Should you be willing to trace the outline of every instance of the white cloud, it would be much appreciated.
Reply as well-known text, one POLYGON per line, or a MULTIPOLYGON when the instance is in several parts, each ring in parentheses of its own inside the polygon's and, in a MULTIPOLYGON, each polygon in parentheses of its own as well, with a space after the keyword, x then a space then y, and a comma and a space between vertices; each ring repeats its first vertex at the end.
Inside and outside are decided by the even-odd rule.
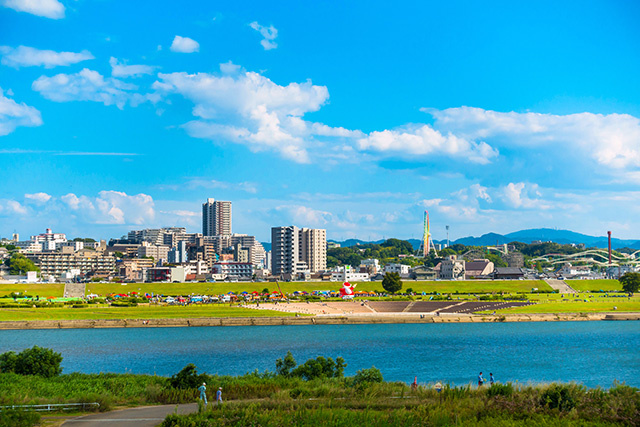
POLYGON ((447 155, 453 157, 462 157, 479 164, 486 164, 498 155, 497 151, 484 142, 477 142, 464 139, 450 133, 445 135, 428 125, 421 126, 398 130, 375 131, 363 138, 359 139, 357 143, 360 150, 367 150, 405 157, 432 155, 447 155))
POLYGON ((38 16, 54 19, 60 19, 65 17, 65 7, 58 0, 0 0, 0 5, 17 11, 29 13, 38 16))
POLYGON ((275 150, 283 157, 301 163, 309 163, 307 144, 304 137, 310 132, 306 123, 298 119, 306 113, 318 110, 328 100, 328 92, 325 86, 315 86, 309 81, 302 83, 291 83, 286 86, 280 86, 258 73, 248 72, 219 76, 205 73, 191 74, 183 73, 158 74, 160 81, 154 83, 154 88, 161 93, 178 93, 194 103, 193 114, 200 119, 187 123, 184 127, 191 136, 219 141, 230 141, 246 145, 253 151, 275 150))
POLYGON ((26 194, 25 195, 25 199, 31 200, 35 202, 36 203, 43 204, 49 201, 52 197, 52 196, 48 194, 43 192, 38 192, 40 193, 26 194))
POLYGON ((154 221, 155 215, 154 202, 151 196, 145 194, 129 195, 123 192, 113 191, 101 191, 97 197, 80 196, 70 193, 60 198, 71 212, 74 217, 80 218, 86 222, 96 224, 122 224, 143 225, 154 221))
POLYGON ((620 168, 640 168, 640 119, 627 114, 600 114, 584 113, 565 115, 558 115, 534 113, 499 112, 469 107, 461 107, 443 110, 423 109, 436 119, 434 126, 442 132, 451 132, 462 138, 473 140, 484 139, 495 147, 515 147, 527 150, 537 150, 544 149, 548 151, 547 159, 552 161, 555 156, 566 156, 569 152, 574 162, 585 157, 614 171, 620 168))
POLYGON ((232 61, 228 61, 227 63, 221 63, 220 65, 220 69, 223 74, 235 74, 241 71, 242 67, 238 65, 232 63, 232 61))
POLYGON ((0 46, 0 52, 3 56, 0 62, 4 65, 15 68, 35 66, 43 66, 48 69, 58 66, 67 66, 87 60, 95 59, 89 51, 85 50, 78 53, 72 52, 58 52, 51 50, 42 50, 26 46, 18 46, 16 49, 8 46, 0 46))
POLYGON ((96 71, 85 68, 76 74, 60 74, 50 77, 42 76, 32 83, 32 89, 42 94, 45 98, 57 102, 80 101, 89 101, 100 102, 107 106, 115 105, 121 110, 128 101, 134 106, 149 100, 153 100, 153 96, 135 93, 131 91, 138 90, 137 86, 123 82, 114 78, 106 78, 96 71))
POLYGON ((502 189, 503 199, 509 205, 514 208, 519 208, 545 210, 551 209, 552 205, 540 199, 542 195, 537 184, 529 184, 522 182, 517 183, 509 183, 502 189))
POLYGON ((109 63, 112 68, 112 73, 111 73, 113 77, 139 77, 143 75, 153 74, 155 67, 146 65, 127 65, 127 61, 123 60, 122 63, 119 63, 117 58, 111 56, 109 63))
POLYGON ((17 215, 21 217, 28 214, 28 209, 17 201, 13 200, 4 200, 0 199, 0 214, 3 216, 8 216, 17 215))
POLYGON ((199 51, 199 43, 192 39, 188 37, 183 37, 176 35, 169 49, 174 52, 185 53, 191 53, 199 51))
POLYGON ((268 27, 261 26, 261 25, 254 21, 255 22, 250 23, 249 26, 260 33, 263 37, 261 44, 265 50, 269 50, 277 48, 277 43, 273 42, 277 37, 278 33, 277 29, 272 25, 268 27))
POLYGON ((191 189, 199 188, 222 189, 236 191, 241 191, 253 194, 257 194, 257 186, 255 183, 247 182, 233 183, 220 181, 216 180, 198 179, 193 179, 186 183, 186 186, 191 189))
POLYGON ((42 120, 40 112, 36 109, 23 103, 18 104, 14 100, 4 96, 2 88, 0 88, 0 136, 6 135, 14 131, 17 126, 24 126, 33 127, 42 125, 42 120))

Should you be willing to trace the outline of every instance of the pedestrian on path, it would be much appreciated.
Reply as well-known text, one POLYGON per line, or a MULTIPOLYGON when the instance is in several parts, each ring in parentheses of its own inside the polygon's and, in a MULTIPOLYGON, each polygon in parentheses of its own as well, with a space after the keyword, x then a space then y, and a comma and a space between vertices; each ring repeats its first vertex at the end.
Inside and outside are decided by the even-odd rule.
POLYGON ((203 382, 201 386, 199 388, 198 386, 198 391, 200 391, 200 399, 203 400, 205 405, 207 405, 206 390, 206 383, 203 382))
POLYGON ((480 372, 478 376, 478 387, 482 387, 482 386, 484 382, 484 378, 482 376, 482 372, 480 372))
POLYGON ((493 385, 495 381, 492 373, 490 373, 490 377, 489 381, 491 386, 493 385))
POLYGON ((216 393, 216 400, 217 404, 221 404, 222 402, 222 387, 219 387, 219 388, 216 393))

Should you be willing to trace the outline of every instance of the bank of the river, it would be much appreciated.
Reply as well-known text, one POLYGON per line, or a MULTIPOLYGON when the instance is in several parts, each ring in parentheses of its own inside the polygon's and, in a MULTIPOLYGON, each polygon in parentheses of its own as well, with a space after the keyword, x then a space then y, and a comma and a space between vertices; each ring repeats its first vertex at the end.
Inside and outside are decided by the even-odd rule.
POLYGON ((509 322, 587 321, 602 320, 640 320, 640 312, 636 313, 559 313, 491 315, 421 315, 414 313, 373 314, 369 315, 333 315, 294 317, 236 317, 196 318, 132 319, 85 319, 8 321, 0 322, 0 330, 31 329, 60 329, 127 328, 180 327, 225 326, 316 325, 363 324, 408 324, 431 323, 484 323, 509 322))

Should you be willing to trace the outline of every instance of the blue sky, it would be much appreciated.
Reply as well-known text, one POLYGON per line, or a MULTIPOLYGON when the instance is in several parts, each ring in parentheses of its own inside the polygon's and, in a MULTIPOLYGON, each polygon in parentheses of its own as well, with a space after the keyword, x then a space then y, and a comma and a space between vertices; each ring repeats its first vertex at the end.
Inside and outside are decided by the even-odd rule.
POLYGON ((271 226, 286 225, 326 228, 330 239, 420 238, 423 210, 429 209, 435 239, 445 238, 445 225, 451 225, 451 238, 540 227, 562 228, 600 236, 611 230, 617 238, 637 238, 640 190, 640 6, 634 1, 526 2, 501 1, 401 2, 266 2, 0 0, 0 236, 37 234, 47 227, 74 237, 116 238, 131 229, 177 225, 200 232, 201 205, 207 197, 233 201, 234 230, 268 240, 271 226))

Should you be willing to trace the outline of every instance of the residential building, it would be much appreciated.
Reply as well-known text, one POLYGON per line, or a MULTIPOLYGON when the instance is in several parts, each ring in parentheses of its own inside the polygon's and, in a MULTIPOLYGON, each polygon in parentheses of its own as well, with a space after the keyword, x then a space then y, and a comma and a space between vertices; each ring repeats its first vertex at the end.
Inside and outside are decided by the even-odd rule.
POLYGON ((227 277, 236 278, 245 277, 250 279, 253 275, 253 265, 247 262, 225 261, 221 261, 213 264, 212 273, 217 274, 223 275, 227 277))
POLYGON ((366 273, 370 275, 376 275, 382 271, 381 267, 378 259, 363 259, 359 267, 359 271, 362 273, 366 273))
POLYGON ((339 266, 334 269, 331 273, 331 281, 353 282, 362 281, 370 282, 370 275, 365 272, 358 272, 350 266, 339 266))
POLYGON ((322 229, 317 229, 299 228, 295 226, 288 226, 284 227, 273 227, 271 239, 272 246, 271 253, 271 269, 273 275, 296 274, 297 271, 301 271, 301 267, 299 263, 305 263, 310 273, 315 273, 321 271, 326 270, 326 230, 322 229))
POLYGON ((40 269, 42 276, 52 276, 59 277, 64 273, 71 271, 73 269, 79 270, 82 275, 91 275, 105 277, 109 276, 114 272, 116 260, 113 256, 105 256, 100 252, 92 251, 88 251, 84 253, 73 253, 45 252, 25 255, 34 262, 40 269))
POLYGON ((492 276, 495 279, 520 279, 524 278, 524 272, 522 268, 510 267, 496 267, 492 276))
POLYGON ((178 242, 176 247, 170 249, 167 258, 169 263, 177 264, 189 262, 187 251, 187 242, 185 241, 178 242))
POLYGON ((442 261, 439 265, 439 275, 441 279, 450 280, 463 280, 465 277, 465 261, 460 256, 452 255, 442 261))
POLYGON ((469 262, 465 262, 465 279, 469 279, 483 277, 487 277, 493 273, 494 269, 494 263, 486 259, 477 259, 469 262))
POLYGON ((242 234, 230 234, 228 235, 205 236, 203 239, 205 243, 211 245, 211 250, 217 254, 222 254, 226 252, 232 252, 243 259, 235 258, 236 261, 250 262, 255 266, 261 264, 266 256, 264 248, 260 242, 253 236, 242 234), (245 254, 240 252, 244 250, 248 252, 245 254))
POLYGON ((384 269, 384 273, 396 273, 405 278, 409 277, 409 268, 411 268, 407 265, 401 264, 397 264, 393 263, 395 264, 389 264, 385 265, 384 269))
POLYGON ((570 263, 565 263, 562 267, 557 273, 563 276, 568 277, 583 276, 587 276, 592 272, 588 266, 574 266, 570 263))
POLYGON ((212 198, 208 198, 206 203, 202 205, 203 211, 202 217, 203 223, 203 235, 207 236, 228 235, 232 234, 232 209, 230 201, 217 201, 212 198))
POLYGON ((59 245, 60 245, 68 241, 67 240, 66 235, 62 233, 53 233, 51 229, 47 228, 45 233, 33 236, 31 236, 31 240, 37 244, 41 245, 43 251, 53 251, 57 249, 59 245))
POLYGON ((203 236, 199 233, 187 233, 185 227, 166 227, 158 229, 152 229, 134 230, 130 231, 125 239, 123 235, 123 240, 125 240, 131 244, 139 244, 146 242, 155 245, 164 245, 172 247, 176 246, 178 242, 185 241, 188 243, 196 243, 197 239, 203 236))
POLYGON ((434 280, 438 278, 438 272, 433 268, 422 265, 416 267, 411 270, 410 277, 415 280, 434 280))
POLYGON ((155 245, 143 242, 138 249, 138 257, 140 258, 151 257, 157 262, 161 260, 166 262, 168 259, 168 253, 171 247, 163 245, 155 245))

